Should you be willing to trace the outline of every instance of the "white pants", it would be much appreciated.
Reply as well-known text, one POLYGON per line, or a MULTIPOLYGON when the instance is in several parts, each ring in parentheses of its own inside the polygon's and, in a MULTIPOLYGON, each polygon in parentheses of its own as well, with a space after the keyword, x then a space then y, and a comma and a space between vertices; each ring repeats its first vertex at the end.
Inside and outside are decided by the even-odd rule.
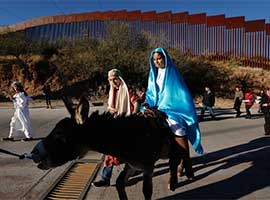
POLYGON ((170 128, 171 128, 172 132, 177 136, 185 136, 186 134, 186 129, 184 125, 177 122, 177 121, 170 119, 166 119, 170 128))
POLYGON ((23 132, 26 138, 30 138, 33 137, 33 131, 29 121, 27 121, 20 119, 21 118, 15 115, 11 118, 10 126, 10 130, 9 137, 10 138, 18 136, 20 131, 23 132))

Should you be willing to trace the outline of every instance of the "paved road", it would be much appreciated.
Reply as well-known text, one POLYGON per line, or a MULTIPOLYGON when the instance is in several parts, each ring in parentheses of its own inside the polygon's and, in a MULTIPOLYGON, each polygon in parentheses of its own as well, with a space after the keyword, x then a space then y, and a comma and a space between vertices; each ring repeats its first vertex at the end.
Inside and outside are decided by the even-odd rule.
MULTIPOLYGON (((1 168, 0 173, 0 200, 29 199, 36 200, 39 195, 48 189, 50 185, 65 169, 70 163, 53 170, 45 171, 40 170, 35 166, 31 160, 27 159, 20 160, 16 157, 0 153, 0 164, 1 168)), ((37 142, 42 138, 46 136, 59 120, 69 115, 63 105, 55 106, 54 109, 47 109, 36 104, 37 105, 31 105, 30 109, 31 121, 35 135, 36 140, 27 142, 20 141, 24 137, 18 137, 16 142, 5 141, 0 141, 0 148, 19 154, 30 152, 37 142)), ((0 107, 0 138, 7 137, 9 132, 9 123, 14 111, 13 110, 12 105, 8 106, 0 107)), ((105 107, 90 107, 90 111, 98 110, 103 111, 105 107)))
MULTIPOLYGON (((166 160, 160 160, 156 165, 153 183, 153 199, 171 200, 180 199, 237 199, 252 200, 257 199, 266 200, 270 199, 270 164, 269 160, 270 150, 270 137, 263 136, 263 125, 264 121, 262 116, 255 116, 250 120, 243 117, 239 118, 233 118, 235 111, 228 109, 217 109, 217 121, 207 120, 200 123, 200 127, 202 132, 202 141, 205 151, 204 156, 199 156, 192 152, 193 160, 193 165, 197 179, 196 181, 190 182, 184 177, 179 178, 178 188, 173 192, 167 190, 168 171, 168 165, 166 160)), ((87 200, 99 199, 106 200, 118 199, 115 187, 101 188, 97 188, 91 187, 87 196, 87 200)), ((126 188, 130 200, 134 200, 143 199, 142 188, 142 178, 140 176, 130 179, 130 186, 126 188)), ((116 178, 123 166, 114 168, 112 183, 114 184, 116 178)), ((257 108, 253 108, 253 113, 256 113, 257 108)))
MULTIPOLYGON (((270 166, 269 159, 270 151, 269 147, 270 141, 270 137, 263 137, 263 125, 264 121, 261 116, 255 116, 251 121, 243 117, 235 119, 233 110, 227 109, 216 109, 218 121, 205 120, 199 124, 202 132, 202 141, 205 151, 204 156, 197 156, 192 150, 193 163, 197 180, 193 182, 188 182, 184 177, 180 178, 178 188, 173 192, 168 191, 166 187, 168 176, 168 167, 166 159, 158 162, 155 170, 153 199, 270 199, 270 190, 269 186, 270 180, 270 166)), ((36 168, 32 161, 27 159, 21 160, 15 157, 4 154, 0 154, 0 199, 6 200, 11 199, 37 199, 40 194, 46 190, 50 185, 65 169, 70 163, 49 171, 43 171, 36 168)), ((45 137, 54 126, 55 122, 68 115, 63 106, 59 106, 49 111, 43 107, 34 106, 30 109, 32 122, 37 138, 45 137)), ((90 188, 86 199, 91 199, 110 200, 117 199, 117 194, 114 187, 106 188, 90 188)), ((0 142, 0 148, 8 150, 18 154, 30 151, 39 140, 27 142, 0 142)), ((12 107, 0 107, 0 137, 6 137, 9 130, 9 121, 13 113, 12 107)), ((130 180, 130 186, 126 188, 130 199, 143 199, 141 190, 142 186, 141 176, 140 175, 130 180)), ((112 182, 113 184, 115 179, 123 166, 115 167, 112 182)), ((256 107, 252 112, 256 114, 256 107)), ((101 157, 98 153, 95 157, 101 157)), ((92 111, 97 108, 91 108, 92 111)), ((97 109, 105 109, 101 107, 97 109)))

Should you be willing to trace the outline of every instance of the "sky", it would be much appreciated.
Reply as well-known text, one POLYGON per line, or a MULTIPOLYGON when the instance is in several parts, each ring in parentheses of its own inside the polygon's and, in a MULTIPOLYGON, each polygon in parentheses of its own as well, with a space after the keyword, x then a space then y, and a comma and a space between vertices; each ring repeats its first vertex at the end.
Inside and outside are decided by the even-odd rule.
POLYGON ((100 11, 117 10, 125 10, 130 11, 137 10, 141 10, 142 12, 154 10, 158 12, 171 11, 172 13, 187 12, 190 14, 205 13, 209 16, 223 14, 227 17, 245 16, 245 20, 265 19, 266 23, 270 23, 270 0, 0 0, 0 26, 15 24, 27 20, 39 17, 66 14, 100 11))

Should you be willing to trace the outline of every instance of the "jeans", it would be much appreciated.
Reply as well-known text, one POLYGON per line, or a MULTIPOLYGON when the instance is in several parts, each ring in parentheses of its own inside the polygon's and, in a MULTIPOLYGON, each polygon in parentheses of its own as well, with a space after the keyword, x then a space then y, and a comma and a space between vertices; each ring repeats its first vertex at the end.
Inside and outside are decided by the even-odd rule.
POLYGON ((246 110, 246 118, 250 119, 251 118, 251 114, 250 110, 252 106, 253 105, 247 105, 245 106, 246 110))
POLYGON ((201 111, 201 118, 203 118, 205 110, 208 110, 211 116, 214 117, 215 117, 214 114, 212 107, 208 106, 207 106, 203 104, 201 111))
POLYGON ((103 166, 102 175, 102 180, 108 182, 110 182, 110 177, 111 179, 113 168, 113 164, 112 166, 104 167, 103 166))
POLYGON ((239 117, 241 113, 240 109, 241 107, 241 100, 240 102, 239 98, 237 98, 234 103, 234 107, 233 107, 236 111, 237 112, 236 116, 239 117))

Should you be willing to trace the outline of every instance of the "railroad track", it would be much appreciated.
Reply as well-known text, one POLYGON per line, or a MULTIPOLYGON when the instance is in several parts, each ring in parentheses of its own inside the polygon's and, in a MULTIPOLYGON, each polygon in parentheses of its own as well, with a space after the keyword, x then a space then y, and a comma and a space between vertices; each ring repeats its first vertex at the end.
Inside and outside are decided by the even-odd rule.
POLYGON ((48 191, 44 193, 43 197, 40 199, 49 200, 82 200, 84 199, 87 192, 98 171, 101 164, 100 160, 84 159, 86 160, 77 160, 72 164, 70 166, 55 182, 48 190, 48 191))

